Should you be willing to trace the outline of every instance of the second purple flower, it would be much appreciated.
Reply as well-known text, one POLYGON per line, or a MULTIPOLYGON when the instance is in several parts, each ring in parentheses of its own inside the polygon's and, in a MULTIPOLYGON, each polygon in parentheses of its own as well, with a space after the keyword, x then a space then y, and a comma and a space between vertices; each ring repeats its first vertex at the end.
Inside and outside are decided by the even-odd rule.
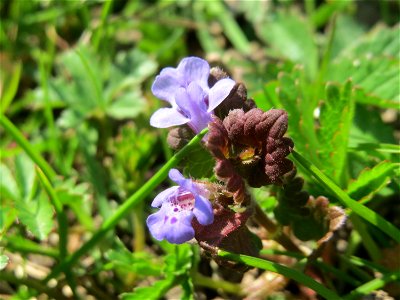
POLYGON ((153 84, 152 89, 153 94, 161 99, 170 103, 172 107, 159 109, 153 114, 150 120, 150 124, 155 127, 164 128, 186 124, 196 133, 198 133, 207 126, 208 122, 210 122, 213 111, 230 93, 235 84, 233 80, 229 78, 225 78, 218 81, 210 88, 208 84, 208 79, 210 71, 209 64, 203 59, 196 57, 189 57, 182 60, 177 68, 164 68, 156 78, 153 84))

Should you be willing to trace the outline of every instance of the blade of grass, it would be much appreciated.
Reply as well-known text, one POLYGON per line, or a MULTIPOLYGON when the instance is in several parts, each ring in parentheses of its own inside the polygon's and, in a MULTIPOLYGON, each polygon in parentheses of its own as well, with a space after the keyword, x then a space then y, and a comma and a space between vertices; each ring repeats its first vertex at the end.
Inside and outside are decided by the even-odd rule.
POLYGON ((50 181, 54 179, 57 174, 48 163, 44 160, 42 156, 36 152, 35 148, 31 145, 19 130, 7 117, 0 113, 0 123, 7 132, 14 138, 17 143, 28 155, 39 167, 50 181))
POLYGON ((345 206, 349 208, 355 213, 365 220, 369 222, 379 228, 394 240, 400 243, 400 230, 392 224, 373 211, 367 207, 350 198, 344 191, 340 188, 329 178, 323 173, 315 166, 304 158, 304 157, 295 151, 293 151, 292 154, 296 162, 299 164, 311 175, 324 187, 334 194, 341 203, 345 206))
POLYGON ((62 262, 66 257, 68 253, 67 252, 68 227, 68 223, 66 215, 63 210, 63 206, 57 196, 56 192, 51 185, 51 184, 40 168, 36 167, 36 172, 38 176, 40 182, 48 195, 49 199, 53 206, 55 210, 58 223, 59 243, 59 258, 62 262))
POLYGON ((9 84, 5 87, 5 83, 3 82, 1 87, 2 87, 4 93, 4 95, 0 89, 0 92, 1 99, 0 106, 0 111, 1 113, 5 113, 7 109, 13 100, 17 92, 20 80, 22 69, 22 63, 18 62, 14 68, 12 72, 11 78, 9 84))
POLYGON ((376 278, 362 285, 355 289, 343 298, 344 300, 359 299, 360 299, 362 295, 364 295, 368 294, 373 291, 381 288, 385 286, 387 283, 400 280, 400 271, 396 271, 396 272, 387 273, 380 278, 376 278))
POLYGON ((104 35, 105 28, 107 24, 107 18, 109 14, 112 7, 113 1, 105 1, 103 5, 101 16, 101 23, 94 37, 93 38, 93 46, 95 50, 98 50, 100 43, 104 35))
MULTIPOLYGON (((59 243, 59 259, 60 263, 64 262, 68 254, 67 248, 68 238, 68 224, 67 217, 63 210, 63 206, 58 198, 56 193, 51 184, 43 172, 43 171, 36 167, 36 172, 38 176, 39 180, 44 188, 55 210, 58 223, 59 243)), ((64 271, 68 283, 76 299, 77 297, 76 286, 76 281, 70 268, 65 268, 64 271)))
POLYGON ((222 250, 218 250, 218 256, 234 261, 243 263, 249 266, 251 266, 280 274, 286 277, 294 280, 308 287, 316 292, 320 295, 328 299, 341 299, 337 294, 316 281, 310 277, 298 271, 277 263, 272 262, 267 260, 244 255, 239 254, 235 254, 222 250))
MULTIPOLYGON (((321 260, 316 260, 311 262, 314 265, 318 267, 325 272, 334 274, 337 278, 341 278, 344 281, 353 285, 354 286, 358 286, 362 283, 358 280, 336 268, 326 263, 321 260)), ((305 258, 307 257, 299 253, 287 251, 283 251, 272 249, 265 249, 260 251, 260 254, 273 255, 282 255, 292 257, 300 260, 305 258)))
POLYGON ((385 152, 389 153, 400 154, 400 145, 390 144, 381 143, 377 144, 371 143, 361 143, 353 147, 348 147, 349 151, 366 151, 373 150, 381 152, 385 152))
MULTIPOLYGON (((5 238, 5 246, 8 251, 15 252, 20 252, 26 254, 37 254, 47 256, 56 259, 59 257, 59 252, 58 250, 40 245, 30 240, 24 238, 20 236, 9 236, 5 238)), ((0 244, 3 246, 3 243, 0 244)))
POLYGON ((112 216, 110 216, 84 245, 71 255, 62 263, 55 267, 49 275, 45 279, 46 282, 60 274, 64 269, 69 268, 79 260, 79 258, 87 253, 105 236, 107 232, 116 226, 120 220, 126 216, 130 211, 133 208, 145 199, 162 181, 166 179, 169 170, 178 164, 180 160, 184 158, 193 148, 197 146, 203 137, 208 132, 208 128, 206 128, 192 139, 189 143, 178 152, 167 162, 163 166, 159 171, 121 205, 118 208, 112 216))
POLYGON ((208 3, 206 7, 211 14, 218 19, 222 26, 225 34, 237 50, 243 54, 247 55, 250 54, 251 49, 250 44, 242 30, 232 15, 232 13, 227 9, 222 1, 218 0, 219 1, 213 1, 208 3))

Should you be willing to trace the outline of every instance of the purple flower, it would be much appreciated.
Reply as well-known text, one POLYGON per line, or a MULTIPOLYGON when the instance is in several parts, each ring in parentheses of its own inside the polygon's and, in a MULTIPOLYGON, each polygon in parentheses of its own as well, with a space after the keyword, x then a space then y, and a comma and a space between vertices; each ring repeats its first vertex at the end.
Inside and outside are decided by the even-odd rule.
POLYGON ((180 125, 188 124, 196 134, 206 127, 211 118, 213 111, 229 94, 235 84, 234 80, 227 78, 221 79, 215 83, 213 87, 208 87, 208 79, 210 71, 209 64, 205 60, 195 57, 183 58, 177 68, 164 68, 156 78, 152 87, 152 91, 155 96, 170 103, 172 107, 159 109, 153 114, 150 120, 150 124, 155 127, 164 128, 180 125))
POLYGON ((156 196, 152 203, 152 207, 161 207, 159 211, 150 215, 147 219, 147 225, 151 233, 155 239, 160 240, 166 239, 169 243, 180 244, 190 240, 194 237, 194 230, 191 223, 194 216, 201 225, 208 225, 212 223, 214 219, 212 207, 210 202, 207 198, 208 192, 205 188, 189 179, 184 178, 182 174, 177 169, 171 169, 169 173, 170 179, 176 182, 180 186, 174 186, 165 190, 156 196))

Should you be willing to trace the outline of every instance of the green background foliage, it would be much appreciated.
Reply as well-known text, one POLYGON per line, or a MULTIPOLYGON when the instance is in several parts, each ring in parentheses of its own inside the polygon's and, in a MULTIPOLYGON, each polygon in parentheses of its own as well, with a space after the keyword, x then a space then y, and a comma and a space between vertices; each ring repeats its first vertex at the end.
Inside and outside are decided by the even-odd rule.
MULTIPOLYGON (((384 259, 398 253, 399 236, 399 155, 400 59, 399 4, 395 1, 221 1, 104 1, 35 1, 6 0, 0 2, 0 63, 0 135, 0 279, 5 282, 0 288, 0 294, 12 295, 10 299, 25 299, 42 295, 58 299, 93 297, 97 299, 169 299, 224 298, 254 296, 258 291, 247 289, 241 280, 201 255, 197 244, 172 245, 152 239, 145 225, 146 218, 152 211, 149 204, 156 194, 171 184, 166 179, 169 168, 180 165, 186 175, 197 179, 213 177, 213 158, 200 144, 204 132, 178 153, 173 153, 166 143, 167 131, 149 127, 149 118, 156 109, 165 105, 150 93, 152 80, 164 66, 176 66, 183 57, 192 55, 206 58, 212 66, 222 66, 236 81, 245 83, 250 96, 261 109, 282 108, 289 114, 288 136, 294 140, 295 151, 291 157, 305 181, 305 188, 311 195, 328 197, 331 204, 342 206, 349 220, 326 248, 346 245, 331 261, 317 255, 321 249, 314 241, 296 243, 314 255, 306 256, 285 251, 264 234, 264 248, 258 258, 228 253, 222 250, 213 254, 220 259, 256 267, 267 273, 272 272, 306 286, 322 297, 352 299, 384 289, 391 297, 399 296, 398 286, 386 284, 400 279, 399 265, 384 259), (55 287, 50 289, 46 283, 55 278, 55 287), (43 273, 31 270, 39 264, 43 273), (315 274, 304 272, 311 265, 315 274)), ((275 223, 274 209, 278 204, 276 188, 252 189, 252 196, 275 223)), ((287 299, 301 297, 304 290, 286 285, 278 287, 266 281, 269 290, 260 294, 266 299, 287 299)), ((292 235, 293 230, 276 226, 292 235)), ((260 227, 251 229, 259 233, 260 227)))

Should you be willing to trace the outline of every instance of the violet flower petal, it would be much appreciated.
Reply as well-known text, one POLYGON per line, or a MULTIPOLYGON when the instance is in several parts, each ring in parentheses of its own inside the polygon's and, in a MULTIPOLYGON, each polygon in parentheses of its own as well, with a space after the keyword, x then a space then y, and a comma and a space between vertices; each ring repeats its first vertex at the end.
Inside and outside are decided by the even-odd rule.
POLYGON ((180 186, 173 186, 161 192, 156 196, 151 204, 152 207, 161 207, 161 206, 164 202, 168 201, 169 196, 171 196, 176 192, 179 187, 180 186))
POLYGON ((207 96, 203 89, 195 82, 191 82, 187 89, 180 88, 175 96, 176 105, 181 109, 190 120, 187 124, 195 131, 193 132, 198 133, 207 126, 208 122, 212 121, 211 114, 207 112, 207 105, 205 101, 207 96))
POLYGON ((154 112, 150 119, 150 125, 154 127, 161 128, 165 128, 184 124, 190 121, 190 119, 184 116, 174 108, 161 108, 154 112))
POLYGON ((209 90, 209 103, 207 111, 211 112, 224 100, 225 100, 230 93, 236 82, 229 78, 225 78, 216 82, 214 86, 209 90))
POLYGON ((210 67, 207 61, 197 57, 187 57, 182 60, 179 64, 177 68, 178 73, 181 77, 180 80, 185 84, 181 87, 186 87, 192 82, 196 82, 204 89, 208 89, 208 79, 210 72, 210 67))
POLYGON ((193 213, 190 211, 181 211, 177 213, 173 211, 173 206, 167 203, 165 203, 159 211, 153 214, 148 217, 146 222, 151 234, 152 234, 155 239, 161 240, 165 239, 171 243, 180 244, 190 240, 194 237, 194 230, 191 224, 193 217, 193 213))
POLYGON ((153 94, 157 97, 168 102, 173 106, 175 105, 175 94, 178 88, 182 86, 180 82, 177 79, 177 73, 175 69, 171 68, 166 68, 159 74, 161 75, 156 76, 155 80, 151 88, 153 94))
POLYGON ((214 218, 212 206, 209 200, 204 197, 198 194, 195 198, 195 205, 193 211, 193 213, 197 219, 200 224, 204 225, 208 225, 214 222, 214 218))

